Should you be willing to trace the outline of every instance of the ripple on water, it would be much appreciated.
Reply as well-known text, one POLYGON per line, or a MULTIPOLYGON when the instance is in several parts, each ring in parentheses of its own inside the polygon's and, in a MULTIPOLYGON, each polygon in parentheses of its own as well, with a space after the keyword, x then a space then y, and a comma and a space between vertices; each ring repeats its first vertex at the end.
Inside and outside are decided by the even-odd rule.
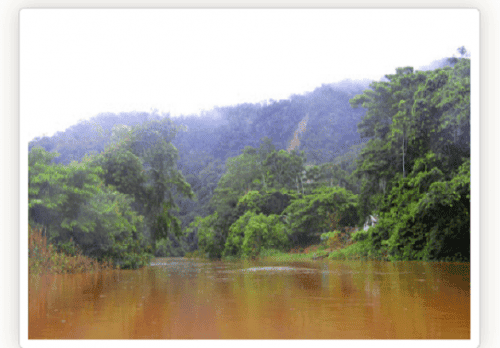
POLYGON ((247 272, 262 272, 266 273, 279 272, 295 272, 293 273, 300 272, 316 272, 319 270, 307 268, 299 268, 280 266, 269 266, 267 267, 255 267, 243 269, 242 269, 238 271, 247 272))

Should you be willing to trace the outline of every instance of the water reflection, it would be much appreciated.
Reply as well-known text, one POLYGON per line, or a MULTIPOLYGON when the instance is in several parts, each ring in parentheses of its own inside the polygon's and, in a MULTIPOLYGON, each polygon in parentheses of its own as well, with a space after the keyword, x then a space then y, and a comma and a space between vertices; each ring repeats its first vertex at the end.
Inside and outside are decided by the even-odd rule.
POLYGON ((346 338, 470 338, 470 277, 468 264, 403 262, 394 263, 378 262, 347 262, 278 264, 258 262, 206 262, 181 259, 156 259, 152 266, 137 271, 109 271, 96 274, 34 276, 29 279, 29 338, 195 338, 199 339, 220 338, 242 339, 247 338, 335 339, 346 338))

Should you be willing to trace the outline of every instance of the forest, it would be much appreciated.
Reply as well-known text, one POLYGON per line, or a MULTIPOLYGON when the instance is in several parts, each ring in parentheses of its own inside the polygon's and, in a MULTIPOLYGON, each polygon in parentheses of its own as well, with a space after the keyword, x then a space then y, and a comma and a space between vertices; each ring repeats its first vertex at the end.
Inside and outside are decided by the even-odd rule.
POLYGON ((320 256, 335 259, 361 258, 383 260, 470 261, 470 57, 462 46, 457 57, 443 59, 430 69, 416 70, 412 67, 400 67, 380 81, 348 81, 323 85, 311 92, 292 96, 285 100, 217 107, 202 114, 174 117, 154 111, 147 113, 100 114, 88 121, 83 121, 51 137, 36 138, 29 143, 29 225, 41 230, 46 238, 61 252, 71 255, 79 253, 96 260, 110 262, 121 268, 136 268, 148 265, 154 256, 191 256, 213 258, 252 258, 283 253, 313 245, 322 245, 320 256))

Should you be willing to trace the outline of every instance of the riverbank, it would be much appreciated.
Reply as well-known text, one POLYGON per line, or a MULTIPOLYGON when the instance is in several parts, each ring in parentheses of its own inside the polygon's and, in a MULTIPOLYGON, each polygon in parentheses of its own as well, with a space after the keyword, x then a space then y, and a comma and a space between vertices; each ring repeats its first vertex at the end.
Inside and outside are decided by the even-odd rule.
POLYGON ((326 247, 321 244, 312 245, 302 250, 293 249, 288 252, 284 252, 277 250, 266 250, 259 255, 259 258, 263 258, 272 260, 285 262, 292 261, 319 260, 374 260, 366 254, 363 242, 358 242, 344 247, 334 249, 326 247))
MULTIPOLYGON (((368 240, 354 241, 349 237, 348 239, 339 238, 340 234, 335 235, 318 244, 310 245, 304 248, 299 247, 295 247, 287 252, 274 249, 265 249, 261 251, 257 258, 281 262, 298 261, 333 260, 373 260, 371 261, 389 260, 385 257, 373 257, 367 254, 368 246, 368 240)), ((208 259, 198 250, 192 252, 186 253, 184 257, 191 259, 208 259)), ((224 258, 224 260, 239 259, 235 257, 224 258)))
POLYGON ((313 260, 320 260, 324 259, 329 260, 388 260, 388 257, 374 257, 368 254, 369 246, 369 241, 358 234, 366 234, 362 231, 360 232, 356 229, 351 227, 340 231, 336 231, 322 234, 322 241, 318 244, 314 244, 304 248, 300 248, 296 247, 287 252, 276 250, 264 250, 258 257, 285 262, 290 261, 313 260))
POLYGON ((69 255, 63 252, 58 251, 56 247, 52 244, 47 242, 47 238, 42 232, 42 228, 33 228, 29 227, 29 258, 28 260, 29 274, 64 274, 75 273, 94 272, 113 269, 115 268, 111 262, 101 262, 83 255, 75 250, 73 255, 69 255))

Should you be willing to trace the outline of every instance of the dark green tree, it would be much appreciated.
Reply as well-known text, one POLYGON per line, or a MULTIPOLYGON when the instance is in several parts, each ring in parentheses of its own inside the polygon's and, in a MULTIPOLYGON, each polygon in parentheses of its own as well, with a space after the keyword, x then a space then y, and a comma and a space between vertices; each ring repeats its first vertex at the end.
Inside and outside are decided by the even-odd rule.
POLYGON ((144 169, 145 182, 143 186, 145 213, 151 233, 150 237, 153 247, 153 253, 156 253, 156 243, 170 234, 179 235, 181 228, 179 219, 175 217, 172 210, 177 209, 176 198, 179 194, 190 198, 195 197, 190 185, 177 168, 178 152, 171 142, 177 132, 177 128, 168 117, 159 121, 152 121, 133 129, 128 146, 130 152, 142 160, 144 169))
POLYGON ((304 244, 310 243, 318 238, 319 234, 335 230, 335 229, 347 226, 353 226, 358 220, 356 209, 356 195, 340 187, 322 187, 313 191, 313 193, 294 200, 290 204, 282 213, 283 218, 287 225, 290 232, 291 237, 295 243, 304 244))
POLYGON ((56 155, 39 148, 34 148, 29 154, 29 218, 30 224, 43 226, 50 241, 57 245, 66 245, 71 244, 80 248, 86 255, 100 259, 111 259, 114 263, 123 267, 134 268, 145 265, 149 262, 150 256, 146 251, 142 236, 144 226, 143 217, 135 212, 131 207, 134 197, 115 191, 113 186, 106 186, 102 178, 104 170, 93 162, 93 158, 85 157, 81 163, 73 162, 68 165, 57 164, 49 162, 56 155))

